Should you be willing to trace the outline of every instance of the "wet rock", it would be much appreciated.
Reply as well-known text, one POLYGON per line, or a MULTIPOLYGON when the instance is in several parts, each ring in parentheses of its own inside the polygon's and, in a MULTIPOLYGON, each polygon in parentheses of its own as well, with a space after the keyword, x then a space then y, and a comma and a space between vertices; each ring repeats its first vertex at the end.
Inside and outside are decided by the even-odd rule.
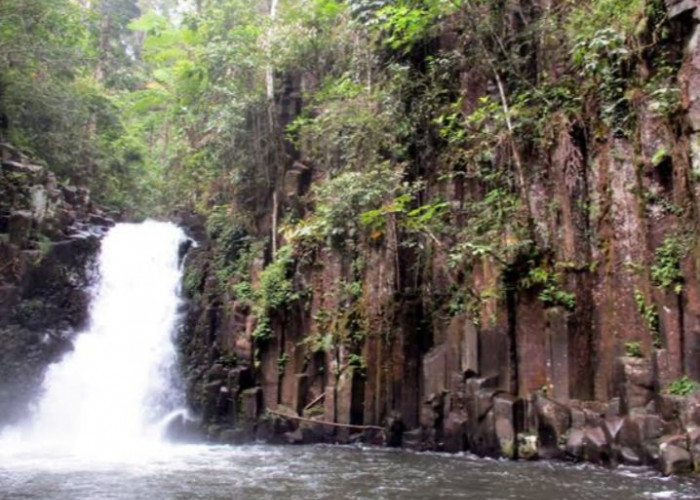
POLYGON ((417 451, 425 451, 425 446, 426 438, 425 431, 421 428, 417 428, 403 433, 402 447, 406 449, 417 451))
POLYGON ((226 429, 221 431, 219 435, 219 441, 226 444, 236 445, 243 444, 249 441, 249 437, 246 432, 242 429, 226 429))
POLYGON ((670 421, 677 420, 680 416, 682 403, 684 398, 678 396, 666 394, 660 394, 655 401, 657 412, 662 419, 666 421, 670 421))
POLYGON ((644 461, 640 455, 634 450, 628 447, 622 447, 620 454, 620 459, 623 464, 633 466, 640 466, 644 464, 644 461))
POLYGON ((631 409, 644 407, 651 401, 654 396, 654 372, 652 362, 646 359, 626 357, 623 357, 618 360, 621 366, 623 380, 622 385, 622 401, 624 409, 629 412, 631 409))
POLYGON ((184 414, 182 415, 178 415, 167 424, 165 432, 165 436, 172 441, 190 443, 200 442, 203 438, 201 427, 201 423, 197 420, 189 418, 184 414))
POLYGON ((565 406, 539 395, 536 395, 534 401, 537 418, 537 429, 540 440, 540 456, 548 458, 555 458, 563 456, 563 451, 564 437, 571 425, 571 417, 569 409, 565 406))
POLYGON ((574 429, 569 432, 565 448, 566 454, 569 458, 579 461, 584 457, 584 447, 585 431, 581 429, 574 429))
POLYGON ((657 415, 651 414, 644 416, 644 424, 643 431, 644 439, 648 441, 655 440, 662 436, 662 419, 657 415))
POLYGON ((584 411, 580 409, 576 408, 571 408, 571 427, 575 429, 582 429, 586 424, 586 416, 584 411))
POLYGON ((516 458, 516 429, 514 423, 514 405, 517 398, 509 394, 502 393, 495 396, 493 400, 493 409, 495 422, 495 426, 494 430, 500 445, 500 455, 507 458, 516 458))
POLYGON ((660 439, 660 447, 663 448, 666 446, 672 446, 682 448, 687 450, 689 447, 689 436, 685 434, 677 434, 679 435, 665 436, 660 439))
POLYGON ((32 233, 34 222, 31 212, 22 210, 18 210, 10 214, 7 226, 7 231, 9 235, 10 242, 15 245, 23 247, 27 245, 32 233))
POLYGON ((669 18, 673 19, 682 15, 688 12, 693 12, 697 10, 698 4, 697 0, 666 0, 666 5, 668 13, 669 18))
POLYGON ((289 444, 304 444, 304 436, 302 430, 299 428, 291 432, 285 432, 284 437, 285 441, 289 444))
POLYGON ((700 403, 696 397, 685 397, 680 401, 679 408, 679 418, 682 428, 687 430, 700 427, 700 403))
POLYGON ((534 460, 539 458, 539 440, 537 435, 525 433, 522 433, 517 435, 517 457, 526 460, 534 460))
POLYGON ((515 432, 512 421, 505 418, 497 418, 495 422, 495 431, 500 447, 500 453, 503 457, 512 459, 516 458, 515 439, 515 432))
POLYGON ((178 252, 178 261, 181 265, 187 253, 192 246, 194 242, 193 240, 188 238, 179 245, 178 252))
POLYGON ((606 413, 606 417, 619 417, 623 416, 622 402, 620 398, 616 397, 611 399, 608 405, 606 413))
POLYGON ((112 227, 115 225, 115 221, 113 219, 100 215, 91 215, 88 220, 90 224, 97 225, 95 226, 112 227))
POLYGON ((606 435, 607 440, 612 443, 617 441, 620 432, 623 426, 624 422, 623 418, 615 417, 606 417, 603 423, 602 427, 606 435))
POLYGON ((398 415, 394 414, 387 419, 387 446, 392 447, 401 447, 403 442, 403 438, 405 430, 405 425, 402 418, 398 415))
POLYGON ((644 428, 647 416, 641 415, 639 416, 630 416, 624 418, 617 439, 622 449, 622 459, 625 464, 635 465, 625 460, 625 450, 627 450, 627 455, 631 457, 634 453, 641 461, 646 454, 644 447, 645 441, 644 428))
POLYGON ((599 427, 592 428, 590 427, 584 431, 584 459, 589 462, 596 464, 609 464, 611 461, 611 456, 612 452, 610 444, 607 439, 604 431, 599 427))
POLYGON ((692 458, 688 450, 672 444, 665 443, 661 445, 660 449, 661 471, 666 475, 687 473, 692 471, 693 467, 692 458))
POLYGON ((258 387, 248 389, 242 392, 241 395, 244 416, 247 421, 255 421, 262 411, 262 402, 263 398, 262 389, 258 387))
POLYGON ((0 425, 21 418, 34 394, 40 386, 45 368, 72 347, 72 338, 84 325, 87 319, 89 286, 95 276, 93 267, 100 243, 97 238, 83 238, 43 245, 41 250, 28 250, 14 243, 0 243, 0 258, 7 257, 11 260, 0 265, 0 287, 4 292, 0 298, 0 342, 3 347, 0 351, 0 425))
POLYGON ((484 456, 496 457, 500 456, 501 450, 501 446, 496 435, 495 428, 495 421, 493 411, 488 411, 481 419, 475 421, 470 418, 469 422, 468 441, 470 450, 477 455, 484 456))
POLYGON ((466 449, 466 432, 467 420, 466 415, 460 412, 451 412, 446 420, 444 424, 443 447, 444 451, 454 453, 462 451, 466 449))
POLYGON ((224 380, 227 376, 227 372, 222 364, 217 363, 210 368, 207 373, 207 379, 211 381, 220 381, 224 380))

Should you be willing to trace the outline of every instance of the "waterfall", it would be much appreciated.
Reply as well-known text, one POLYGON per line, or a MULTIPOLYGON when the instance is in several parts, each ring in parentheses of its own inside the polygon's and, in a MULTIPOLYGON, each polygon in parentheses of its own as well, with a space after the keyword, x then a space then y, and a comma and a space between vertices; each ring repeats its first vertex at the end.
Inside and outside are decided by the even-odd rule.
POLYGON ((27 435, 32 442, 71 450, 110 449, 126 450, 137 444, 158 442, 161 438, 161 421, 182 406, 182 393, 177 385, 176 356, 173 335, 177 325, 181 274, 179 263, 179 246, 186 240, 183 232, 173 224, 148 221, 140 224, 117 224, 104 238, 99 259, 99 278, 91 297, 90 322, 87 330, 77 335, 73 350, 48 370, 44 381, 43 392, 27 435))

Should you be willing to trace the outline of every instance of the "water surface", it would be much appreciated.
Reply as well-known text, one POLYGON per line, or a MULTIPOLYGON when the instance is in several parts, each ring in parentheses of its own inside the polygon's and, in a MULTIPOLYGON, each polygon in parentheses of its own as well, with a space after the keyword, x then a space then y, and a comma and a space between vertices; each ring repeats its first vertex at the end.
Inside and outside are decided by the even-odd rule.
POLYGON ((613 471, 591 466, 576 466, 547 462, 507 462, 479 459, 463 455, 421 454, 384 449, 320 446, 292 447, 252 446, 240 447, 179 446, 162 445, 110 456, 104 452, 97 456, 55 454, 34 450, 15 451, 0 450, 0 500, 395 500, 512 500, 579 500, 700 499, 700 481, 696 478, 663 478, 650 471, 639 469, 618 469, 613 471))

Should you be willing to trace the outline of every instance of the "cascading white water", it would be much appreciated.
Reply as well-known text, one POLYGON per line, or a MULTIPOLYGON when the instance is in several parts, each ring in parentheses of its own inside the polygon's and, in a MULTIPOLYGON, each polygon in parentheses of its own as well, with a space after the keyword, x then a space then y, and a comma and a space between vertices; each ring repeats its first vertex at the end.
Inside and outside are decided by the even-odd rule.
POLYGON ((44 393, 25 439, 47 446, 83 452, 93 450, 125 450, 161 439, 159 422, 181 404, 181 393, 174 381, 176 353, 172 338, 178 316, 180 272, 178 258, 179 245, 186 239, 184 233, 173 224, 148 221, 141 224, 119 224, 111 229, 103 241, 99 261, 100 278, 92 297, 89 328, 76 338, 73 351, 49 368, 44 383, 44 393))

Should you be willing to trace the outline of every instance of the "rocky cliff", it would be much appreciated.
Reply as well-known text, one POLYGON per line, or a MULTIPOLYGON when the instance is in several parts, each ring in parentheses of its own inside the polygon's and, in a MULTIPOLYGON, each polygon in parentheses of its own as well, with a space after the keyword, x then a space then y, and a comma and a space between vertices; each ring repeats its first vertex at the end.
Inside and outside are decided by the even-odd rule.
MULTIPOLYGON (((317 187, 332 176, 303 144, 285 145, 286 156, 271 190, 251 201, 256 223, 226 231, 211 221, 190 223, 201 246, 188 256, 185 286, 191 306, 180 337, 190 400, 210 438, 233 442, 256 438, 296 442, 365 439, 413 448, 471 452, 514 458, 567 458, 609 464, 655 465, 670 473, 700 468, 700 405, 694 380, 700 380, 699 184, 700 7, 695 0, 670 1, 664 7, 665 42, 653 52, 643 51, 610 70, 640 84, 621 93, 613 82, 614 106, 607 108, 604 77, 588 92, 581 86, 580 112, 568 113, 554 97, 537 141, 524 139, 529 130, 513 130, 505 110, 504 138, 479 150, 477 133, 452 150, 444 126, 438 135, 428 122, 409 146, 415 166, 405 175, 422 177, 418 204, 405 208, 400 197, 362 212, 363 225, 343 226, 323 244, 310 243, 316 217, 324 201, 317 187), (483 172, 496 172, 507 163, 515 172, 504 188, 483 172), (305 223, 285 232, 277 229, 284 213, 294 213, 305 223), (446 154, 460 155, 448 176, 442 167, 446 154), (472 160, 485 171, 471 171, 472 160)), ((450 73, 451 90, 461 96, 457 112, 473 118, 492 96, 492 115, 507 103, 499 78, 485 77, 484 68, 464 63, 450 73)), ((572 77, 554 39, 527 46, 528 67, 559 82, 572 77)), ((303 92, 315 84, 308 74, 291 74, 274 107, 283 128, 305 107, 303 92)), ((552 7, 552 2, 504 2, 504 24, 515 32, 552 7)), ((426 50, 431 54, 466 51, 459 24, 447 24, 426 50)), ((412 71, 424 71, 425 53, 407 55, 412 71)), ((640 23, 637 35, 642 41, 658 36, 640 23)), ((338 217, 352 220, 359 197, 338 217)), ((493 123, 480 121, 483 130, 493 139, 493 123)), ((354 189, 350 181, 332 202, 354 189)), ((222 218, 235 220, 236 206, 222 218)), ((600 56, 608 62, 612 45, 600 56)))
POLYGON ((44 370, 70 348, 72 335, 86 322, 90 283, 95 274, 94 259, 99 248, 99 237, 111 223, 91 204, 88 190, 63 185, 43 166, 35 164, 11 146, 2 144, 0 150, 0 339, 3 347, 0 351, 0 425, 13 423, 25 415, 30 402, 39 390, 44 370))

